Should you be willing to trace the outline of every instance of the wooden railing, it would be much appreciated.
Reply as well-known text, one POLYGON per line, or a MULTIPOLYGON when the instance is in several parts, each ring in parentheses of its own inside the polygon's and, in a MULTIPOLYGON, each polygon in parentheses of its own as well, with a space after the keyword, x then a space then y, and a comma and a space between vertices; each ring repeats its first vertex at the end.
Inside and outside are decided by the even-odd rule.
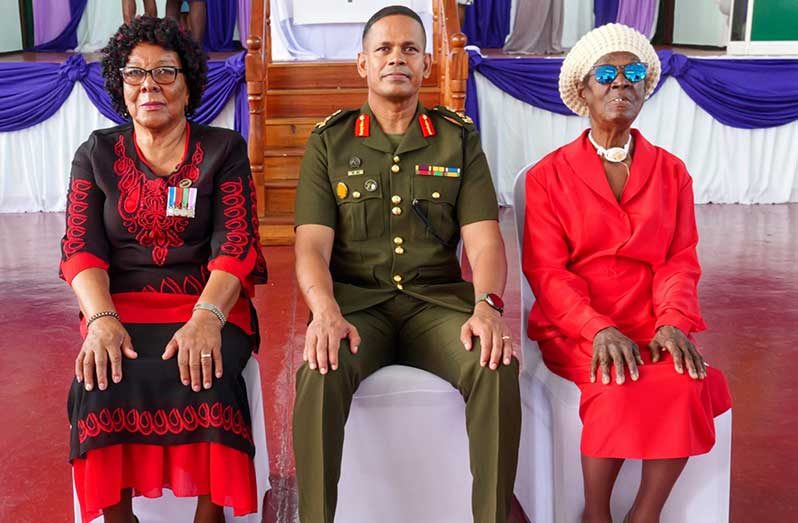
POLYGON ((438 28, 433 32, 440 37, 440 43, 438 61, 441 65, 439 69, 441 73, 441 103, 451 107, 458 111, 463 111, 465 107, 466 88, 468 72, 468 55, 464 48, 467 44, 467 37, 461 32, 458 16, 458 8, 456 0, 435 0, 435 24, 438 28))

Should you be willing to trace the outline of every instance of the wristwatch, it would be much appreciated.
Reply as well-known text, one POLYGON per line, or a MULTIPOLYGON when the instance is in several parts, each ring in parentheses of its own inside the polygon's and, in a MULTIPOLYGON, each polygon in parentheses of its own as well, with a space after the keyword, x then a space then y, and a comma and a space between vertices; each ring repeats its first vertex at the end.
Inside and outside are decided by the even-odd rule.
POLYGON ((484 301, 501 315, 503 315, 504 307, 504 303, 500 296, 494 293, 484 293, 477 297, 475 305, 480 303, 484 301))

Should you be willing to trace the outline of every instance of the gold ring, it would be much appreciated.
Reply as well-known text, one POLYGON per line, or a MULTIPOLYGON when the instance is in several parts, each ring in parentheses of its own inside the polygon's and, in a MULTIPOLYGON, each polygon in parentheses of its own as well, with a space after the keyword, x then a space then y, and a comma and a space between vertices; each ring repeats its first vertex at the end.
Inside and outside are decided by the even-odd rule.
POLYGON ((510 340, 511 338, 511 336, 502 336, 502 340, 510 340))
POLYGON ((211 358, 212 356, 211 354, 207 353, 202 353, 201 355, 201 359, 207 358, 211 358))

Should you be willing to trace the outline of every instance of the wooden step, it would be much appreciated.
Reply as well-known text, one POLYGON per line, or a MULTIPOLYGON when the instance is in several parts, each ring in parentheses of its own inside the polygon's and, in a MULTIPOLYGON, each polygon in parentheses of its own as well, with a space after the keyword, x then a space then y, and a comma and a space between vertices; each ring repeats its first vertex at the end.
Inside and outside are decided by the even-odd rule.
POLYGON ((265 144, 266 149, 279 148, 289 148, 304 147, 311 132, 316 124, 322 118, 312 117, 306 117, 304 118, 286 118, 266 119, 264 128, 265 144))
MULTIPOLYGON (((268 64, 268 85, 270 89, 281 90, 285 89, 352 88, 364 88, 367 81, 358 75, 355 61, 317 61, 315 62, 277 62, 268 64)), ((422 86, 436 87, 439 81, 438 64, 433 62, 431 75, 423 81, 422 86)))
POLYGON ((259 229, 261 240, 261 244, 267 246, 278 246, 293 245, 294 241, 294 234, 293 223, 289 224, 261 224, 259 229))
MULTIPOLYGON (((338 109, 360 107, 365 101, 367 97, 367 88, 348 88, 344 89, 313 89, 267 90, 266 119, 288 118, 304 118, 317 117, 321 119, 338 109)), ((440 92, 435 88, 425 87, 421 89, 420 97, 421 103, 427 106, 433 106, 440 103, 440 92)))
POLYGON ((275 217, 284 216, 289 218, 293 217, 296 192, 297 179, 292 180, 266 180, 263 185, 264 189, 264 216, 271 217, 275 217))
POLYGON ((287 180, 296 180, 299 176, 299 171, 304 152, 304 148, 292 148, 288 149, 268 150, 264 151, 264 180, 268 182, 272 181, 287 180))

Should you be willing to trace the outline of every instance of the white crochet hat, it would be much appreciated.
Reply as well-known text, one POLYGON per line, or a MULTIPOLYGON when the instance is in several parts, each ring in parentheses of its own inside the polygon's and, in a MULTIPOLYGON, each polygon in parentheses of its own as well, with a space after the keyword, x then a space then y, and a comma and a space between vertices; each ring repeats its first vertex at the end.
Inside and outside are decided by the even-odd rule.
POLYGON ((580 38, 564 59, 559 76, 559 90, 561 98, 567 107, 577 114, 583 116, 588 116, 588 107, 578 95, 578 87, 599 58, 613 52, 628 52, 635 55, 648 66, 647 75, 645 79, 645 95, 647 99, 658 83, 661 71, 661 63, 653 47, 645 36, 633 28, 619 23, 609 23, 592 30, 580 38))

